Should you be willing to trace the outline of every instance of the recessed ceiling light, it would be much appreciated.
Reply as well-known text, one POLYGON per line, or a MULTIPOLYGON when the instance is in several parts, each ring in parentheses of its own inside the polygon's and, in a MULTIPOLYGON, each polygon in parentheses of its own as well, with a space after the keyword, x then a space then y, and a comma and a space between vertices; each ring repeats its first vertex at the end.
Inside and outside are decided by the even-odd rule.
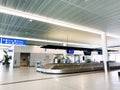
POLYGON ((24 33, 27 35, 30 33, 26 32, 24 33))
POLYGON ((32 22, 31 18, 29 21, 30 22, 32 22))

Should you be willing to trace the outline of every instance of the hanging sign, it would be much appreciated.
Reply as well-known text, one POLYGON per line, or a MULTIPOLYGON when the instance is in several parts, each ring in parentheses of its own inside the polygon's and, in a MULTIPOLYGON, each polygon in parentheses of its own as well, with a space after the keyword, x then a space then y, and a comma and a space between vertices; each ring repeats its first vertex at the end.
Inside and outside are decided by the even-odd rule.
POLYGON ((3 44, 16 45, 26 45, 26 40, 13 39, 7 38, 1 38, 1 43, 3 44))

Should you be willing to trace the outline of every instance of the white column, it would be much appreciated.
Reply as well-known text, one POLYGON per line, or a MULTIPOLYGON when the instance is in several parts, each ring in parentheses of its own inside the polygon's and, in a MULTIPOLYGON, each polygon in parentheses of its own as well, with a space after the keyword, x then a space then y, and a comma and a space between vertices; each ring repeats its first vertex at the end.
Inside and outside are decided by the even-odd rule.
POLYGON ((67 46, 67 43, 63 43, 63 46, 67 46))
MULTIPOLYGON (((63 55, 65 59, 63 62, 64 64, 67 58, 67 52, 64 52, 63 55)), ((67 43, 63 43, 63 46, 67 46, 67 43)))
POLYGON ((107 72, 107 63, 106 62, 108 61, 108 57, 107 46, 107 37, 105 32, 103 33, 102 33, 101 37, 102 41, 102 45, 103 57, 102 56, 104 64, 104 70, 106 74, 107 72))

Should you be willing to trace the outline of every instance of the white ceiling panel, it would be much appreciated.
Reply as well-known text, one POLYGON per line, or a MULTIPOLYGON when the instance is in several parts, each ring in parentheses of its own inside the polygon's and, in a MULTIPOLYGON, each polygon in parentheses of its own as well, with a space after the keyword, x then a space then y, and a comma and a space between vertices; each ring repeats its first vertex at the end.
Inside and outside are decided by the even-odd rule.
MULTIPOLYGON (((4 6, 10 8, 22 11, 27 12, 34 14, 40 15, 55 19, 64 21, 75 24, 81 25, 92 28, 107 32, 108 33, 117 34, 115 35, 120 35, 120 7, 119 9, 120 4, 120 0, 72 0, 0 0, 0 6, 4 6)), ((22 37, 33 38, 51 40, 56 40, 66 42, 83 43, 93 45, 91 44, 96 44, 100 45, 101 43, 100 39, 100 35, 98 35, 81 31, 76 31, 78 30, 63 27, 33 20, 32 21, 28 19, 16 16, 0 13, 0 34, 3 35, 15 36, 22 37)), ((120 43, 119 39, 113 38, 108 38, 108 45, 111 46, 119 46, 120 44, 120 43)), ((33 43, 29 41, 29 45, 31 43, 33 43)))

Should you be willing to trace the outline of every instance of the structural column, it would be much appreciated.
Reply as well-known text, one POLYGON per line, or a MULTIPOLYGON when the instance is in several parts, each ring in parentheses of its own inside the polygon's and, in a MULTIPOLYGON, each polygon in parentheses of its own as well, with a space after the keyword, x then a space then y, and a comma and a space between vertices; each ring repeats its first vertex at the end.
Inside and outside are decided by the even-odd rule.
POLYGON ((103 58, 102 56, 104 64, 104 70, 106 74, 107 72, 107 64, 108 58, 107 45, 107 39, 106 32, 103 32, 101 36, 102 44, 103 58))
MULTIPOLYGON (((66 63, 67 56, 67 52, 65 51, 63 54, 63 56, 65 60, 63 60, 63 63, 66 63)), ((67 46, 67 43, 63 43, 63 46, 67 46)))
POLYGON ((63 43, 63 46, 67 46, 67 43, 63 43))

